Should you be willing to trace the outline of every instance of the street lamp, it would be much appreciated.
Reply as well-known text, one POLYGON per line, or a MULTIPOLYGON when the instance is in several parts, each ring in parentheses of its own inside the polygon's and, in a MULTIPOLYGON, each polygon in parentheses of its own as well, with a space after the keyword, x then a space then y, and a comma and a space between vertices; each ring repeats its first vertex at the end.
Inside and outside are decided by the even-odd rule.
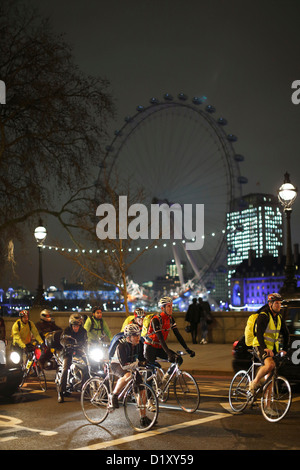
POLYGON ((42 306, 44 303, 44 294, 43 284, 42 261, 42 249, 43 243, 46 238, 47 234, 46 228, 44 227, 43 227, 41 219, 39 221, 39 226, 35 229, 34 234, 37 243, 39 255, 39 266, 38 281, 38 285, 37 292, 35 300, 35 305, 42 306))
POLYGON ((285 279, 283 287, 281 290, 282 293, 293 293, 297 291, 297 280, 295 276, 295 266, 292 253, 291 232, 290 217, 291 219, 292 206, 297 196, 298 189, 290 182, 290 178, 288 173, 285 173, 284 178, 284 182, 281 186, 278 191, 278 198, 284 209, 285 214, 287 223, 286 238, 286 254, 285 275, 285 279))

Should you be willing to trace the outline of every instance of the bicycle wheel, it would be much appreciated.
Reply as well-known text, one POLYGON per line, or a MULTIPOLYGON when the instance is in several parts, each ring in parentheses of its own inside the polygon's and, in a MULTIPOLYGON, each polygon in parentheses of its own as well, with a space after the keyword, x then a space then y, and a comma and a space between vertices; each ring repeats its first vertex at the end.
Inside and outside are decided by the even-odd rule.
POLYGON ((196 411, 199 405, 200 401, 200 392, 196 381, 192 375, 184 371, 180 371, 176 376, 174 382, 174 392, 177 402, 182 409, 186 412, 192 413, 196 411))
POLYGON ((47 383, 44 371, 39 361, 35 361, 37 362, 33 365, 33 368, 35 371, 37 379, 41 387, 42 391, 46 391, 47 389, 47 383))
POLYGON ((142 432, 149 431, 155 423, 157 419, 159 408, 158 401, 154 391, 148 384, 140 384, 135 391, 134 385, 130 387, 127 392, 124 399, 124 411, 126 419, 130 425, 135 431, 142 432))
POLYGON ((248 374, 245 370, 241 370, 236 373, 231 382, 229 390, 229 403, 233 411, 237 413, 242 412, 246 407, 251 396, 249 389, 250 378, 248 374))
POLYGON ((283 377, 279 376, 274 379, 271 378, 264 386, 262 395, 261 400, 261 408, 264 418, 270 422, 277 422, 281 420, 287 413, 290 407, 292 399, 291 388, 288 380, 283 377))
POLYGON ((84 385, 81 392, 81 407, 85 417, 92 424, 98 424, 104 421, 108 414, 108 390, 102 379, 97 377, 93 377, 88 380, 84 385))

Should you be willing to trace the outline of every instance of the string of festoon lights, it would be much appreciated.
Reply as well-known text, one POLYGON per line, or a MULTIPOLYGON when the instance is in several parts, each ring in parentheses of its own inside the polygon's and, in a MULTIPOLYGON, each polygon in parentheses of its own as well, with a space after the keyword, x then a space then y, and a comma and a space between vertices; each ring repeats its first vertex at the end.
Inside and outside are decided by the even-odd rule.
MULTIPOLYGON (((109 248, 101 249, 71 248, 62 247, 51 245, 42 244, 41 248, 46 249, 50 251, 57 252, 63 252, 72 254, 88 254, 92 255, 113 253, 117 249, 107 249, 109 248)), ((153 245, 154 241, 150 246, 141 247, 141 246, 122 248, 121 251, 128 252, 133 252, 137 251, 138 252, 143 250, 147 251, 151 251, 152 249, 165 248, 186 243, 187 242, 183 239, 184 240, 172 241, 162 243, 162 241, 153 245)), ((218 235, 217 231, 210 234, 201 236, 204 239, 209 236, 214 237, 218 235)), ((225 229, 218 233, 225 234, 225 229)), ((194 241, 194 239, 191 240, 194 241)))

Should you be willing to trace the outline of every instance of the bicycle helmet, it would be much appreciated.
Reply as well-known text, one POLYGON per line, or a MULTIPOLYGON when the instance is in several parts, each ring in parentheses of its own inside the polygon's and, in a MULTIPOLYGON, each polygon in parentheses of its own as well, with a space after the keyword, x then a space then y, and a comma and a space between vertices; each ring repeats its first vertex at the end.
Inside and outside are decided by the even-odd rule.
POLYGON ((21 310, 19 313, 19 317, 27 316, 28 318, 29 315, 27 310, 21 310))
POLYGON ((268 295, 268 302, 282 301, 282 296, 280 294, 276 293, 272 293, 268 295))
POLYGON ((145 317, 145 313, 144 309, 140 308, 136 308, 134 312, 134 316, 138 318, 143 318, 145 317))
POLYGON ((69 319, 69 325, 82 325, 83 321, 83 320, 82 316, 78 313, 74 313, 76 314, 72 314, 69 319))
POLYGON ((51 311, 47 309, 45 309, 40 312, 40 319, 44 321, 51 322, 51 311))
POLYGON ((162 307, 169 303, 172 303, 173 302, 171 297, 166 296, 164 297, 163 297, 159 300, 158 305, 160 307, 162 307))
POLYGON ((139 326, 133 323, 129 323, 131 324, 126 325, 124 329, 124 335, 125 337, 134 336, 140 335, 140 330, 139 326))

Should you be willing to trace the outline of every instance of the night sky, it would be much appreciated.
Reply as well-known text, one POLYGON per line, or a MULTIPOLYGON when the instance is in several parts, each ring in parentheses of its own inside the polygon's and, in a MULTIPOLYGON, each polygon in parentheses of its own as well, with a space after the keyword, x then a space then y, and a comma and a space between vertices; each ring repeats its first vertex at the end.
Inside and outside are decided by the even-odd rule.
MULTIPOLYGON (((290 173, 292 182, 299 187, 300 181, 299 159, 300 153, 300 106, 292 103, 292 83, 300 78, 300 43, 299 28, 300 4, 298 0, 223 1, 133 0, 97 0, 23 1, 28 4, 38 6, 42 15, 49 16, 57 33, 65 33, 66 41, 73 45, 75 62, 88 74, 104 76, 110 81, 117 112, 116 121, 110 124, 111 133, 122 124, 125 116, 134 113, 137 105, 146 105, 152 96, 161 99, 164 93, 168 92, 174 95, 184 91, 189 97, 207 95, 207 103, 214 105, 219 113, 228 120, 227 131, 239 137, 234 146, 237 153, 244 155, 246 161, 241 164, 241 173, 249 179, 243 193, 260 192, 276 194, 286 171, 290 173)), ((71 277, 71 267, 53 269, 61 263, 50 254, 45 253, 44 266, 44 285, 58 284, 62 276, 71 277)), ((19 271, 20 279, 13 284, 22 284, 34 290, 37 282, 37 254, 35 250, 25 263, 20 263, 19 271)), ((294 204, 292 219, 292 243, 300 242, 300 196, 294 204)))

